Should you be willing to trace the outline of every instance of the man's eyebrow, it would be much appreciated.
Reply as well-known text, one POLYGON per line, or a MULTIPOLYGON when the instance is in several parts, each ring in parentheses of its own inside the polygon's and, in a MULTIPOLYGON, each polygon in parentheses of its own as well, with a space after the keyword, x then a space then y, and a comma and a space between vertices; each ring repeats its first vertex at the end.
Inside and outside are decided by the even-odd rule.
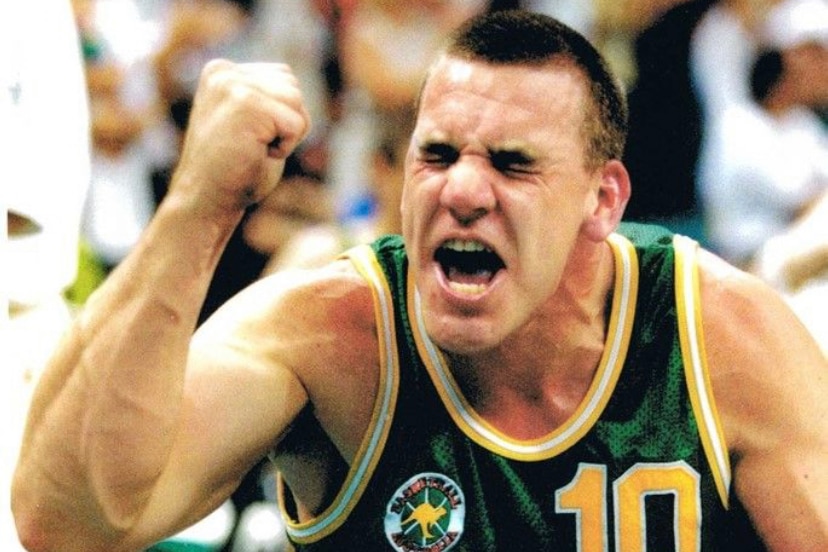
POLYGON ((531 164, 536 161, 536 157, 524 149, 520 148, 504 147, 506 148, 493 148, 489 149, 489 154, 492 159, 502 163, 510 164, 525 165, 531 164))
POLYGON ((424 135, 418 136, 414 135, 414 139, 418 146, 422 147, 426 146, 430 144, 445 144, 452 143, 448 136, 443 133, 439 132, 437 133, 429 133, 424 135))

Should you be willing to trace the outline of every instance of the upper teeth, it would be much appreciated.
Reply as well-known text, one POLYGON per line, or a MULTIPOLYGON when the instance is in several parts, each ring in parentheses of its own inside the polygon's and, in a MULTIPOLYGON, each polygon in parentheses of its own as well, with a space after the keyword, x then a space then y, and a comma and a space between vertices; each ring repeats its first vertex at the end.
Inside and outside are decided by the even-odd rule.
POLYGON ((480 242, 469 240, 452 239, 447 241, 444 245, 445 248, 455 251, 478 252, 486 251, 489 249, 480 242))

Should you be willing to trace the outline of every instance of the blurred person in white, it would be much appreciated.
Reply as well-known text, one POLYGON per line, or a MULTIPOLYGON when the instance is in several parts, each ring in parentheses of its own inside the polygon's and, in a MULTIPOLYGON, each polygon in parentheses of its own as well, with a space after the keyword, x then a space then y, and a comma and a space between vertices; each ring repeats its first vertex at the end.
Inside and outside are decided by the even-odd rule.
POLYGON ((765 243, 757 256, 754 271, 782 292, 793 309, 815 337, 827 356, 828 354, 828 318, 825 313, 828 312, 828 191, 826 191, 816 203, 785 232, 772 238, 765 243))
POLYGON ((1 260, 3 281, 0 287, 7 307, 2 319, 1 403, 5 413, 0 451, 0 549, 7 551, 22 550, 16 535, 9 506, 9 493, 12 471, 19 451, 26 411, 33 388, 42 367, 70 321, 71 311, 62 294, 75 279, 77 268, 80 215, 90 176, 89 121, 86 91, 77 32, 69 0, 45 0, 41 2, 3 2, 0 6, 0 153, 0 170, 3 176, 2 201, 6 210, 7 239, 3 240, 1 260))
POLYGON ((761 33, 764 49, 757 54, 750 76, 751 100, 733 103, 708 128, 707 146, 702 153, 699 170, 700 190, 704 203, 712 246, 727 260, 748 268, 760 247, 770 238, 781 233, 828 188, 828 128, 816 111, 828 105, 828 4, 823 0, 788 0, 777 5, 769 14, 761 33))
POLYGON ((718 0, 705 12, 693 32, 690 47, 690 67, 694 87, 706 125, 722 113, 727 106, 750 100, 750 70, 758 47, 759 29, 769 10, 778 0, 718 0))
POLYGON ((73 0, 73 6, 82 42, 89 95, 92 141, 92 175, 89 192, 82 220, 82 234, 97 257, 109 268, 118 264, 135 242, 152 215, 153 207, 148 180, 155 152, 167 149, 164 145, 151 150, 151 142, 145 139, 146 132, 156 118, 153 113, 157 100, 156 86, 149 62, 150 56, 157 46, 160 32, 159 22, 165 3, 161 0, 141 4, 134 0, 73 0))
POLYGON ((201 66, 210 58, 229 55, 247 20, 242 0, 75 0, 80 29, 84 37, 91 103, 93 139, 93 176, 89 199, 84 215, 83 232, 95 252, 109 268, 116 266, 133 246, 154 212, 155 206, 150 186, 152 169, 175 163, 177 150, 174 131, 166 118, 169 102, 192 95, 201 66))
MULTIPOLYGON (((825 314, 828 309, 828 175, 828 139, 823 132, 822 168, 822 191, 817 199, 783 232, 768 239, 762 246, 754 263, 753 271, 780 290, 796 313, 816 338, 824 352, 828 355, 828 318, 825 314)), ((777 10, 768 20, 765 30, 768 40, 781 46, 796 44, 802 31, 813 37, 821 48, 812 44, 808 51, 811 56, 820 56, 824 65, 828 49, 828 4, 822 1, 791 3, 784 9, 777 10)), ((823 94, 820 104, 823 110, 828 106, 828 85, 824 84, 828 76, 828 67, 809 75, 815 82, 821 82, 823 94)))
POLYGON ((708 167, 708 163, 715 163, 717 150, 722 145, 710 137, 720 125, 719 121, 730 106, 752 103, 750 88, 750 76, 751 68, 759 46, 759 29, 769 10, 778 0, 714 0, 698 21, 691 35, 688 60, 692 92, 696 102, 698 115, 697 133, 697 145, 691 173, 700 229, 705 236, 705 243, 711 247, 706 235, 709 231, 701 189, 703 178, 715 178, 718 167, 708 167))

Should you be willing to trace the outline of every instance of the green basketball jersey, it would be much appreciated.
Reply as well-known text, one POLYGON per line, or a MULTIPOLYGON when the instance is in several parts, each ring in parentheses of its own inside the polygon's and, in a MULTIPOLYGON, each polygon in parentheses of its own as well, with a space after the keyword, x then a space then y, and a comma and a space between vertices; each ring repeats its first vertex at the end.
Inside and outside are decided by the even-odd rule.
POLYGON ((424 331, 418 294, 410 278, 401 238, 389 236, 346 253, 373 289, 380 342, 381 376, 371 426, 333 504, 311 521, 295 522, 289 491, 280 494, 289 536, 299 550, 489 551, 493 550, 618 551, 687 552, 760 548, 743 511, 730 493, 730 465, 706 371, 695 260, 696 242, 654 227, 625 225, 608 239, 615 257, 616 275, 604 353, 589 391, 572 417, 549 435, 534 440, 517 440, 497 430, 473 410, 454 379, 443 356, 424 331))

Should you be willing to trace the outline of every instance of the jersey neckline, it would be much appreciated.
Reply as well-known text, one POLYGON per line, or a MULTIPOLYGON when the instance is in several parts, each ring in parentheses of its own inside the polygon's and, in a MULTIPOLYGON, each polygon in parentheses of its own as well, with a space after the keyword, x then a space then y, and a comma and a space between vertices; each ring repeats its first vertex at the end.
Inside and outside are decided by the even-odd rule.
POLYGON ((477 413, 467 400, 449 369, 443 354, 428 336, 425 330, 420 297, 411 277, 409 280, 409 315, 415 342, 431 379, 446 409, 458 427, 471 439, 481 446, 498 454, 515 460, 536 461, 551 458, 568 449, 588 432, 599 418, 612 395, 626 357, 633 325, 638 287, 638 260, 632 242, 619 234, 612 234, 607 240, 613 252, 616 270, 610 317, 604 351, 594 378, 586 394, 572 416, 560 426, 548 434, 537 439, 523 440, 511 437, 496 428, 477 413))

